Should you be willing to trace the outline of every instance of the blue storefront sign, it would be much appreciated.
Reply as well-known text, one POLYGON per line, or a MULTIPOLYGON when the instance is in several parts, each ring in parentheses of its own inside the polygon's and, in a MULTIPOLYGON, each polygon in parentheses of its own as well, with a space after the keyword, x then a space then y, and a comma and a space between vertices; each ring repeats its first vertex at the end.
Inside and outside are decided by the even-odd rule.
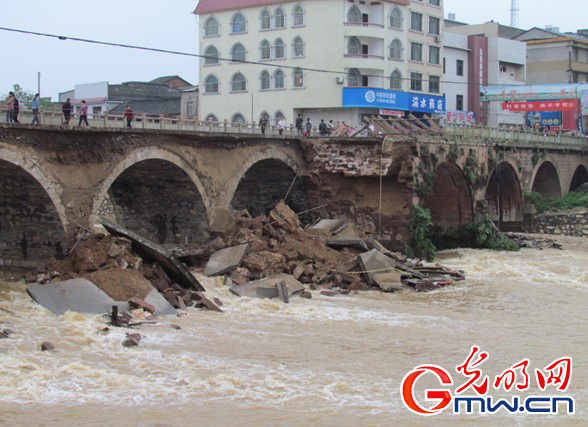
POLYGON ((366 88, 343 88, 343 107, 362 107, 384 109, 389 109, 418 112, 433 114, 443 114, 445 111, 445 98, 440 96, 412 93, 382 89, 366 88))

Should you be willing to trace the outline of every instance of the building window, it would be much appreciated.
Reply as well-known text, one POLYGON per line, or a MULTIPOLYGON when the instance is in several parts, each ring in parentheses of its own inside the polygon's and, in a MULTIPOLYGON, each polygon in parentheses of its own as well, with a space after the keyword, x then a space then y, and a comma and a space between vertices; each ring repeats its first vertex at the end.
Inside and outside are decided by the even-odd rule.
POLYGON ((247 30, 247 25, 245 17, 240 13, 238 13, 232 17, 231 25, 232 33, 234 34, 241 33, 245 33, 247 30))
POLYGON ((429 4, 436 6, 440 6, 440 0, 429 0, 429 4))
POLYGON ((390 89, 399 90, 403 89, 402 88, 402 76, 401 72, 397 69, 396 69, 391 73, 390 80, 390 89))
POLYGON ((267 60, 271 59, 271 47, 270 43, 266 40, 263 40, 260 45, 260 51, 261 59, 263 60, 267 60))
POLYGON ((265 111, 260 114, 260 123, 262 119, 266 119, 265 120, 268 125, 270 122, 270 118, 269 114, 265 111))
POLYGON ((231 120, 232 123, 236 124, 245 123, 246 121, 243 115, 239 113, 235 113, 237 114, 234 114, 231 120))
POLYGON ((440 91, 440 77, 438 76, 429 76, 429 92, 432 93, 439 93, 440 91))
POLYGON ((283 40, 279 38, 275 40, 274 45, 274 58, 278 59, 282 59, 285 58, 285 46, 283 40))
POLYGON ((266 9, 265 9, 261 12, 260 17, 260 26, 261 30, 269 30, 271 27, 271 16, 270 12, 266 9))
POLYGON ((276 9, 274 17, 274 27, 277 29, 281 29, 285 28, 286 24, 285 23, 285 15, 284 10, 280 7, 276 9))
POLYGON ((456 75, 459 76, 463 76, 464 74, 464 61, 462 60, 456 60, 456 75))
POLYGON ((261 72, 260 77, 260 82, 261 90, 269 90, 271 87, 271 82, 270 75, 268 71, 265 70, 261 72))
POLYGON ((390 47, 390 58, 393 59, 401 60, 402 58, 402 42, 398 39, 394 39, 391 44, 390 47))
POLYGON ((347 15, 347 19, 349 23, 361 23, 362 21, 362 14, 359 8, 355 5, 353 5, 349 10, 347 15))
POLYGON ((193 101, 188 101, 186 105, 186 109, 187 116, 195 116, 195 102, 193 101))
POLYGON ((348 47, 347 52, 348 50, 348 55, 360 55, 362 52, 362 45, 358 38, 354 37, 351 37, 348 42, 348 47))
POLYGON ((439 35, 440 33, 440 20, 439 18, 430 16, 429 19, 429 33, 435 35, 439 35))
POLYGON ((277 89, 281 89, 285 88, 285 80, 283 71, 281 69, 277 69, 274 75, 274 88, 277 89))
POLYGON ((304 86, 304 73, 302 70, 297 68, 293 72, 293 87, 298 88, 303 88, 304 86))
POLYGON ((205 64, 208 65, 218 64, 219 62, 219 53, 217 49, 213 46, 208 46, 205 51, 205 64))
POLYGON ((205 93, 218 93, 219 91, 219 84, 218 80, 215 76, 211 75, 210 75, 206 78, 205 83, 205 93))
POLYGON ((353 87, 360 87, 362 82, 362 76, 358 69, 350 69, 348 73, 347 79, 348 81, 348 86, 353 87))
POLYGON ((411 42, 411 60, 416 61, 422 62, 423 59, 422 52, 423 45, 420 43, 411 42))
POLYGON ((421 13, 413 12, 411 12, 411 30, 422 32, 423 30, 422 20, 423 16, 421 13))
POLYGON ((304 43, 302 39, 302 38, 298 36, 294 38, 293 43, 293 57, 298 58, 304 57, 304 43))
POLYGON ((213 17, 209 17, 205 22, 205 37, 219 36, 219 23, 217 19, 213 17))
POLYGON ((217 123, 218 123, 218 118, 213 114, 208 114, 206 117, 205 121, 210 124, 217 123))
POLYGON ((305 16, 303 7, 300 5, 298 5, 294 7, 293 12, 293 26, 297 27, 299 26, 303 26, 305 23, 305 16))
POLYGON ((440 48, 435 46, 429 46, 429 63, 439 65, 440 63, 440 48))
POLYGON ((411 90, 416 91, 422 91, 422 74, 420 73, 411 73, 411 90))
POLYGON ((232 91, 235 92, 245 92, 247 89, 246 80, 244 76, 240 73, 237 73, 232 77, 231 82, 232 91))
POLYGON ((464 96, 462 95, 456 95, 456 110, 461 111, 463 111, 464 105, 464 96))
POLYGON ((446 72, 446 59, 444 56, 443 61, 443 74, 447 73, 446 72))
POLYGON ((402 26, 403 16, 401 11, 398 7, 394 7, 391 12, 390 15, 390 27, 395 28, 402 28, 402 26))
POLYGON ((235 62, 241 61, 245 61, 246 59, 246 52, 245 48, 242 44, 238 43, 233 46, 233 47, 231 51, 231 60, 235 62))
POLYGON ((278 110, 274 115, 274 120, 276 126, 280 120, 285 120, 285 117, 282 112, 278 110))

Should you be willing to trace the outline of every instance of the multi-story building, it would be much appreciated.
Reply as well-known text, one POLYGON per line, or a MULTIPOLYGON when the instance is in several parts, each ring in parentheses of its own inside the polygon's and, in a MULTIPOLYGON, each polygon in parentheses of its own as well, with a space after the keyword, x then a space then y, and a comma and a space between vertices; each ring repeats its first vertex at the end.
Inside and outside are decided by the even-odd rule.
POLYGON ((544 29, 535 27, 515 37, 515 40, 525 42, 527 46, 527 83, 532 84, 559 84, 588 82, 588 30, 580 30, 576 33, 561 33, 557 27, 548 26, 544 29))
MULTIPOLYGON (((481 103, 480 86, 503 86, 526 85, 526 45, 522 42, 510 39, 524 31, 511 27, 505 26, 495 22, 489 22, 484 24, 468 25, 452 20, 445 20, 445 36, 453 40, 449 33, 467 36, 468 44, 468 92, 467 107, 469 111, 476 113, 479 122, 493 127, 504 126, 524 126, 526 115, 502 109, 502 103, 497 101, 481 103)), ((446 81, 454 71, 449 66, 446 57, 445 76, 446 81)), ((460 58, 450 58, 456 60, 456 74, 462 71, 457 63, 460 58)), ((463 48, 464 41, 462 36, 461 42, 454 41, 463 48)), ((448 103, 452 102, 451 95, 447 95, 448 103)), ((456 98, 456 110, 459 105, 456 98)))
POLYGON ((240 122, 258 121, 263 116, 271 120, 284 117, 287 123, 293 123, 298 114, 311 118, 315 126, 320 119, 345 121, 349 124, 358 124, 364 114, 386 113, 390 110, 419 113, 439 113, 444 111, 444 101, 441 96, 443 0, 390 0, 374 2, 359 0, 223 0, 200 0, 195 12, 199 16, 201 60, 200 65, 200 117, 205 120, 240 122))

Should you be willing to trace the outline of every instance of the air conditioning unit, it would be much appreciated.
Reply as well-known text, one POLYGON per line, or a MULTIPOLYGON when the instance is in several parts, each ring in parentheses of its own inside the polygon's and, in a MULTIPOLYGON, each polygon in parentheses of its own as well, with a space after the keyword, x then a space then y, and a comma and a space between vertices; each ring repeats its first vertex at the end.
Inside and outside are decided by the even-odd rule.
POLYGON ((335 78, 336 83, 340 85, 344 83, 345 79, 344 77, 340 76, 339 76, 335 78))
POLYGON ((442 43, 442 37, 440 36, 435 36, 435 41, 437 44, 442 43))

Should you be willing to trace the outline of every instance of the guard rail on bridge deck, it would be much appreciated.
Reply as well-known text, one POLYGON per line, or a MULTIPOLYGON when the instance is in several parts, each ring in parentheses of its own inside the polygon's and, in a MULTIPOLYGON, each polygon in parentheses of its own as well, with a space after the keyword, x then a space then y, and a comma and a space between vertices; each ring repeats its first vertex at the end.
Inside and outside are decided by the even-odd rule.
MULTIPOLYGON (((504 128, 496 128, 474 125, 458 125, 446 123, 438 130, 430 128, 430 132, 421 131, 423 135, 443 135, 450 138, 471 139, 470 144, 475 145, 486 144, 485 140, 492 140, 492 144, 517 147, 558 148, 568 148, 578 150, 588 150, 588 138, 584 136, 579 136, 560 134, 549 134, 533 130, 520 130, 504 128)), ((140 114, 136 114, 131 126, 136 129, 151 129, 196 132, 229 133, 246 134, 262 134, 258 123, 232 123, 227 121, 219 122, 207 122, 175 116, 171 117, 140 114)), ((116 129, 122 129, 128 125, 124 116, 107 113, 102 113, 87 116, 91 128, 116 129)), ((77 127, 80 114, 72 113, 69 125, 65 125, 62 112, 57 110, 41 110, 40 115, 41 124, 45 125, 77 127)), ((30 124, 32 120, 32 111, 28 109, 22 109, 18 120, 24 124, 30 124)), ((267 124, 266 135, 273 136, 279 135, 276 125, 267 124)), ((282 132, 286 136, 297 136, 297 131, 294 125, 290 125, 282 132)), ((374 137, 375 133, 366 131, 353 137, 360 138, 365 136, 374 137)), ((310 134, 311 137, 320 137, 316 124, 310 134)), ((446 144, 448 142, 433 139, 429 142, 446 144)), ((349 137, 353 130, 346 134, 336 134, 340 137, 349 137)), ((420 134, 419 129, 410 134, 420 134)))

